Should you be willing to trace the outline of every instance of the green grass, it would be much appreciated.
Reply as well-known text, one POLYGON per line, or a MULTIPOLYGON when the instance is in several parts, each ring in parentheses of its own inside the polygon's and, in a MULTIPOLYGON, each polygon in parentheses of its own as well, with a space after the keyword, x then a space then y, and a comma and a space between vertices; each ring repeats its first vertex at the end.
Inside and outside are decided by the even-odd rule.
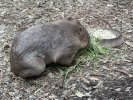
POLYGON ((100 55, 101 56, 108 56, 106 55, 110 54, 110 52, 111 50, 100 46, 99 44, 99 40, 94 38, 91 38, 91 41, 86 48, 79 51, 75 58, 76 62, 76 64, 70 67, 65 67, 59 66, 57 67, 59 71, 61 76, 63 76, 64 74, 65 80, 71 72, 78 71, 81 69, 80 64, 82 64, 88 61, 95 61, 93 62, 98 63, 100 55))

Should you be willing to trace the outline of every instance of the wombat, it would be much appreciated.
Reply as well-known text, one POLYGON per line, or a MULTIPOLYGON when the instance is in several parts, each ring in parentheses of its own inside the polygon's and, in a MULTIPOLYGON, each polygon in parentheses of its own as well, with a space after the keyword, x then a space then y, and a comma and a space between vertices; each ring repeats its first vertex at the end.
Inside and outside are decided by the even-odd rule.
POLYGON ((70 66, 77 52, 81 49, 86 47, 90 41, 90 37, 86 29, 82 26, 78 20, 74 19, 73 19, 69 17, 69 18, 52 22, 50 22, 43 24, 36 25, 31 27, 16 35, 16 37, 15 37, 11 48, 10 57, 11 71, 13 71, 16 75, 21 77, 24 78, 28 78, 32 77, 39 76, 45 71, 46 65, 53 63, 56 63, 68 66, 70 66))

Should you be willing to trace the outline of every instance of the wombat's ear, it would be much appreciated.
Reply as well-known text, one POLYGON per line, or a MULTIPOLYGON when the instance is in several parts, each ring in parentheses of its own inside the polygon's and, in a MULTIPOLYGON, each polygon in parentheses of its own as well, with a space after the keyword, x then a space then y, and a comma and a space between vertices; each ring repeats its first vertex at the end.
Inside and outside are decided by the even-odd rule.
POLYGON ((73 20, 73 19, 74 18, 70 17, 65 18, 70 21, 73 20))

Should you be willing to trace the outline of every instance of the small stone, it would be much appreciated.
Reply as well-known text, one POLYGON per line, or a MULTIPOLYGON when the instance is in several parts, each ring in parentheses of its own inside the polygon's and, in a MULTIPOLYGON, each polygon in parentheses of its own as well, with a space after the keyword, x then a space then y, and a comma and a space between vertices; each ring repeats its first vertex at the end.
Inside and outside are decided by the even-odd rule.
POLYGON ((129 77, 132 78, 133 76, 133 75, 129 74, 129 77))
POLYGON ((48 97, 53 100, 54 98, 54 100, 58 97, 56 95, 52 94, 48 97))
POLYGON ((2 15, 6 14, 7 10, 5 9, 0 9, 0 16, 4 16, 2 15))
POLYGON ((133 32, 133 30, 132 31, 131 29, 126 31, 129 33, 133 32))
POLYGON ((87 0, 76 0, 82 5, 84 5, 86 1, 87 0))
POLYGON ((74 90, 76 86, 76 84, 72 84, 71 89, 74 90))
POLYGON ((127 87, 126 90, 126 91, 130 91, 131 87, 127 87))
POLYGON ((17 100, 20 100, 21 96, 22 95, 18 95, 14 98, 17 100))
POLYGON ((86 99, 89 100, 93 100, 90 98, 86 99))
POLYGON ((19 90, 18 89, 14 89, 15 93, 18 94, 19 92, 19 90))
POLYGON ((121 88, 116 88, 118 89, 114 89, 117 91, 121 91, 121 88))
POLYGON ((15 94, 15 92, 9 92, 10 97, 11 96, 14 96, 15 94))
POLYGON ((4 32, 6 27, 4 26, 6 25, 0 25, 0 34, 2 35, 4 32))
POLYGON ((47 75, 52 78, 52 77, 56 77, 52 74, 54 73, 52 73, 51 72, 47 75))
POLYGON ((113 7, 113 5, 111 4, 107 4, 107 7, 113 7))
POLYGON ((36 97, 34 95, 30 95, 29 99, 30 97, 30 100, 36 100, 36 97))
POLYGON ((76 92, 76 94, 75 95, 79 97, 81 97, 86 96, 84 94, 80 92, 76 92))
POLYGON ((90 97, 92 92, 88 92, 90 93, 85 93, 85 95, 90 97))
POLYGON ((115 100, 111 98, 110 98, 109 100, 115 100))
POLYGON ((47 93, 43 94, 44 96, 45 97, 46 97, 51 93, 47 93))

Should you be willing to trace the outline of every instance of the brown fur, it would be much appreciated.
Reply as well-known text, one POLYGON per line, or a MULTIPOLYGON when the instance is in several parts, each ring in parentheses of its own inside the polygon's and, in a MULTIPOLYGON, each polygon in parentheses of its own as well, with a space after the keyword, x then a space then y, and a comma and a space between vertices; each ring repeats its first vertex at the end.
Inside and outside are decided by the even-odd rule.
POLYGON ((16 35, 16 36, 14 39, 11 49, 10 57, 11 69, 15 74, 23 78, 27 78, 41 75, 41 73, 45 71, 46 64, 47 65, 51 63, 58 63, 64 65, 70 66, 71 62, 72 64, 73 59, 78 51, 79 50, 86 47, 88 44, 88 43, 90 40, 88 33, 85 28, 81 25, 79 21, 71 18, 66 19, 60 20, 54 22, 50 22, 45 24, 36 25, 31 27, 16 35))

